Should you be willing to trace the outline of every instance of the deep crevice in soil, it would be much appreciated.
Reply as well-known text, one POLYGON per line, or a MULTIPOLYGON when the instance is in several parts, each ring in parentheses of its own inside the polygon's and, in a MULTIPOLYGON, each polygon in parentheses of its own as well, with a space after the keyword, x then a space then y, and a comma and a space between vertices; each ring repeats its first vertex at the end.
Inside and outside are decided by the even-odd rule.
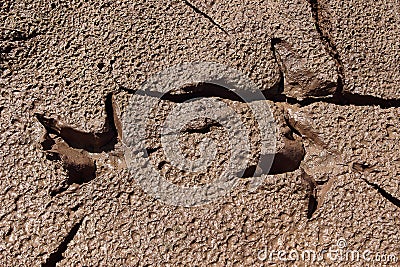
MULTIPOLYGON (((268 91, 264 91, 263 94, 265 100, 269 100, 273 102, 283 102, 291 104, 297 104, 303 107, 316 103, 325 103, 346 106, 352 105, 357 106, 378 106, 384 109, 395 107, 400 107, 400 99, 386 99, 373 96, 336 92, 333 96, 321 97, 310 97, 299 100, 295 98, 289 97, 284 94, 269 94, 268 91)), ((245 102, 245 101, 232 91, 221 86, 209 83, 197 83, 199 84, 187 86, 187 91, 183 93, 166 93, 166 94, 154 91, 145 91, 121 88, 121 90, 134 94, 150 96, 178 103, 182 103, 195 98, 208 97, 218 97, 234 101, 245 102)), ((264 100, 262 99, 251 99, 253 101, 264 100)), ((283 81, 283 76, 281 80, 283 81)))

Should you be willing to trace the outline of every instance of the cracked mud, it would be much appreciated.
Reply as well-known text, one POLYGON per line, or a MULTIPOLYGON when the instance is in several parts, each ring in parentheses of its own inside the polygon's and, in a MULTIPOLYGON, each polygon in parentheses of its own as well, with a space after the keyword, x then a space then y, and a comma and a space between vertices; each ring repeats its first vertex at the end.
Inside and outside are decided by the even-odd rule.
POLYGON ((400 172, 400 131, 399 56, 399 1, 335 1, 313 0, 273 1, 183 1, 125 1, 114 3, 105 1, 68 3, 37 1, 6 1, 0 5, 0 117, 1 161, 0 258, 3 266, 109 266, 210 265, 221 266, 288 265, 365 266, 366 260, 282 261, 275 255, 273 259, 259 259, 260 251, 320 250, 334 247, 340 238, 346 239, 346 249, 359 251, 370 250, 373 255, 397 255, 397 261, 373 261, 374 266, 396 266, 400 263, 399 239, 400 186, 398 176, 400 172), (160 136, 161 127, 169 114, 179 104, 196 99, 210 99, 224 103, 238 114, 249 132, 250 158, 236 187, 228 194, 214 202, 190 208, 167 205, 147 194, 135 180, 125 161, 122 118, 133 97, 145 106, 147 99, 160 98, 149 118, 137 117, 148 121, 146 151, 151 163, 173 184, 188 186, 206 185, 216 179, 230 158, 226 129, 217 120, 201 117, 190 121, 179 132, 180 150, 187 159, 198 161, 206 139, 216 141, 214 162, 197 172, 183 171, 175 166, 166 155, 160 136), (156 91, 140 91, 139 87, 157 72, 185 62, 215 62, 232 67, 245 74, 260 88, 265 99, 271 109, 276 128, 277 145, 271 168, 264 168, 263 163, 273 156, 262 151, 261 133, 256 120, 247 103, 234 92, 222 86, 201 82, 184 86, 166 94, 156 91), (252 176, 264 178, 260 186, 252 190, 249 181, 252 176))

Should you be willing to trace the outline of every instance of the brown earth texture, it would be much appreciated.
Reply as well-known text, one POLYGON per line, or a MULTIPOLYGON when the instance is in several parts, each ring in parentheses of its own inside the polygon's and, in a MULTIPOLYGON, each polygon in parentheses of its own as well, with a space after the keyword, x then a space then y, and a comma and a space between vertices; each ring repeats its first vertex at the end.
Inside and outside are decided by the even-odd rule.
POLYGON ((0 2, 0 224, 0 266, 400 266, 400 128, 400 44, 400 0, 253 0, 204 0, 60 1, 6 0, 0 2))

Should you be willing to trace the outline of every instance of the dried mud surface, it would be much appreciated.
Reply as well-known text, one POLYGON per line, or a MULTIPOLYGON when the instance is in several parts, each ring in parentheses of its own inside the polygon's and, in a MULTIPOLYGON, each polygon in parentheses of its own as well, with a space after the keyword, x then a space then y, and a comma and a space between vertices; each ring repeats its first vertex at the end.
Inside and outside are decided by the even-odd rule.
MULTIPOLYGON (((259 266, 274 264, 278 266, 364 266, 372 263, 361 260, 283 261, 274 256, 272 261, 260 259, 260 251, 327 250, 334 247, 340 239, 346 240, 346 249, 396 255, 397 262, 373 262, 374 266, 399 264, 400 214, 400 146, 399 39, 399 1, 335 1, 313 0, 267 1, 95 1, 38 1, 18 0, 0 2, 0 199, 0 263, 5 266, 259 266), (204 119, 195 121, 182 130, 181 140, 187 157, 197 158, 196 150, 204 137, 218 140, 217 159, 204 176, 182 175, 168 164, 157 141, 156 128, 173 106, 191 96, 204 97, 224 102, 246 118, 244 122, 251 131, 251 148, 253 160, 234 190, 217 201, 196 207, 176 207, 162 203, 144 191, 127 168, 123 153, 121 118, 139 86, 155 73, 180 63, 197 61, 216 62, 236 69, 245 74, 262 90, 276 123, 277 148, 271 170, 266 173, 257 164, 257 157, 264 157, 259 146, 259 133, 246 104, 232 96, 208 85, 193 89, 195 93, 182 92, 163 98, 148 130, 152 141, 147 148, 152 163, 173 183, 191 185, 209 183, 227 160, 224 129, 218 123, 204 119), (254 173, 264 178, 262 186, 250 191, 247 178, 254 173)), ((145 105, 147 96, 135 94, 135 100, 145 105)))

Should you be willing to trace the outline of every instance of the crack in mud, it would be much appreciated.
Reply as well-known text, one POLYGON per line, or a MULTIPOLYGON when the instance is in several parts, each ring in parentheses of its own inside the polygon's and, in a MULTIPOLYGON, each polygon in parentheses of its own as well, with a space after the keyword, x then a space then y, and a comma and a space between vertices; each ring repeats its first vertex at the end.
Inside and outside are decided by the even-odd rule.
POLYGON ((194 5, 188 1, 187 0, 183 0, 184 4, 191 8, 194 12, 199 14, 208 20, 215 26, 226 34, 229 35, 229 33, 221 26, 216 22, 208 15, 202 11, 194 5))
POLYGON ((81 226, 84 219, 84 217, 83 217, 73 226, 69 232, 64 238, 64 239, 59 245, 55 251, 50 254, 45 263, 42 264, 42 267, 55 267, 64 257, 63 258, 63 253, 67 250, 69 243, 72 241, 79 230, 81 226))
POLYGON ((375 183, 373 183, 364 178, 362 178, 367 184, 376 190, 379 194, 390 202, 397 207, 400 208, 400 199, 398 199, 385 190, 377 184, 375 183))
POLYGON ((340 93, 343 91, 344 79, 345 81, 344 69, 340 54, 336 46, 333 42, 330 37, 327 33, 325 33, 320 21, 320 6, 318 2, 318 0, 307 0, 311 7, 311 12, 315 22, 315 26, 318 33, 322 42, 324 43, 326 48, 327 48, 328 52, 335 61, 337 66, 338 75, 339 75, 337 83, 337 92, 340 93))
MULTIPOLYGON (((183 103, 189 100, 197 98, 212 97, 218 97, 224 99, 241 102, 244 103, 245 101, 238 95, 232 91, 222 86, 216 84, 201 82, 193 84, 189 84, 182 86, 178 92, 174 92, 162 93, 155 91, 148 91, 127 89, 120 87, 123 91, 130 93, 134 91, 134 94, 153 97, 158 98, 161 100, 165 100, 170 101, 176 103, 183 103)), ((263 99, 253 99, 254 101, 263 99)))
POLYGON ((326 195, 330 190, 332 186, 335 179, 329 179, 326 181, 320 182, 322 181, 315 181, 315 180, 312 176, 308 174, 302 169, 301 170, 302 172, 301 177, 304 183, 308 188, 309 191, 308 196, 308 200, 307 219, 312 219, 313 216, 318 209, 323 205, 326 195))
POLYGON ((286 102, 292 104, 298 104, 303 107, 316 103, 320 103, 320 102, 324 103, 333 104, 341 106, 347 106, 351 105, 358 106, 378 106, 383 109, 394 108, 400 107, 400 99, 386 99, 378 97, 373 96, 356 94, 348 93, 342 93, 338 92, 332 96, 321 98, 305 98, 301 100, 298 100, 294 98, 288 97, 282 97, 286 100, 283 101, 281 100, 277 102, 286 102))
POLYGON ((311 219, 318 206, 317 189, 317 184, 315 180, 312 177, 302 170, 301 178, 302 178, 304 184, 308 187, 309 191, 308 196, 309 199, 308 202, 307 219, 311 219))

